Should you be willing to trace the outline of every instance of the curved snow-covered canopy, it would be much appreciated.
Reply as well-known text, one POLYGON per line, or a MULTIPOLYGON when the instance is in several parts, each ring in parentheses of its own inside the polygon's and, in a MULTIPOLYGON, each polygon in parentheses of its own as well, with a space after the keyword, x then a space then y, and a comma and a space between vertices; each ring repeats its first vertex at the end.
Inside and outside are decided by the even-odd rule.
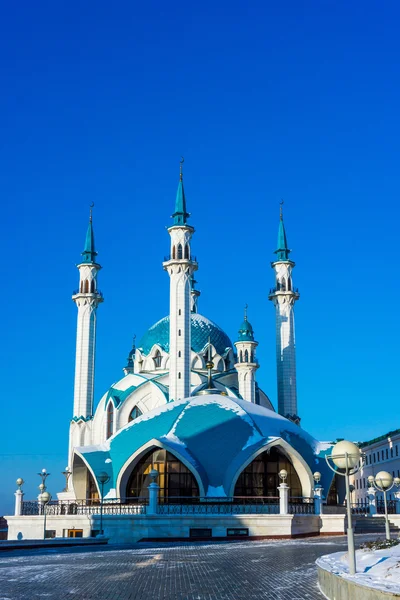
POLYGON ((104 470, 111 476, 105 491, 109 497, 125 497, 124 482, 138 460, 152 447, 162 447, 173 453, 191 469, 198 482, 201 495, 216 496, 231 496, 237 479, 243 468, 261 452, 274 445, 279 446, 291 459, 302 483, 303 495, 310 495, 313 483, 312 474, 317 470, 322 473, 322 486, 328 489, 332 477, 323 457, 324 451, 319 443, 297 425, 268 409, 245 401, 220 395, 203 395, 167 404, 143 415, 125 426, 102 445, 77 448, 76 452, 84 461, 93 474, 104 470))

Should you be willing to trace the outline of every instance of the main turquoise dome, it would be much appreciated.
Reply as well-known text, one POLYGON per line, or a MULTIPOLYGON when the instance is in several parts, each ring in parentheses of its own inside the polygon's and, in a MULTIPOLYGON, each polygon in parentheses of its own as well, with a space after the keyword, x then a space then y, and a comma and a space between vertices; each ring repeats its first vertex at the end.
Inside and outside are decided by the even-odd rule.
MULTIPOLYGON (((202 352, 207 345, 209 337, 218 354, 224 355, 227 349, 233 349, 232 342, 224 331, 216 324, 202 315, 197 313, 191 313, 191 342, 192 350, 197 353, 202 352)), ((154 344, 158 344, 164 351, 169 352, 169 331, 170 317, 166 316, 153 325, 144 335, 138 345, 138 349, 145 355, 149 354, 154 344)))

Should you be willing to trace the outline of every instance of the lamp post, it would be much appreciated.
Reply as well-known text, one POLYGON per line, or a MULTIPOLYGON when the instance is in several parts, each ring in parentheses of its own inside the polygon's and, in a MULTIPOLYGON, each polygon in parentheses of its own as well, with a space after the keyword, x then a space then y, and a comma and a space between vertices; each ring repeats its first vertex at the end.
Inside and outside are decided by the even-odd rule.
POLYGON ((387 504, 387 492, 391 490, 394 486, 398 487, 400 484, 400 478, 398 477, 393 478, 389 472, 381 471, 376 476, 370 475, 368 478, 368 482, 370 486, 383 493, 384 503, 385 525, 386 535, 386 539, 390 541, 390 527, 388 515, 387 504))
POLYGON ((70 467, 67 465, 62 473, 64 476, 66 480, 66 484, 64 490, 62 491, 66 492, 68 491, 68 489, 69 479, 72 473, 70 467))
POLYGON ((110 480, 110 476, 105 472, 101 472, 97 475, 97 479, 100 484, 101 488, 100 509, 100 533, 98 537, 103 536, 103 499, 104 485, 110 480))
POLYGON ((40 494, 40 500, 43 506, 44 519, 44 523, 43 538, 45 541, 46 537, 46 515, 47 517, 46 511, 46 507, 49 502, 50 502, 51 498, 51 496, 49 492, 45 491, 40 494))
POLYGON ((349 441, 344 440, 339 442, 333 447, 330 455, 326 455, 326 461, 330 469, 336 474, 345 477, 347 514, 348 523, 347 532, 349 563, 349 573, 353 576, 356 572, 356 562, 354 538, 354 533, 352 525, 352 518, 351 505, 349 477, 358 472, 361 467, 361 461, 364 456, 357 445, 349 441), (334 466, 330 464, 329 460, 331 460, 334 466))
POLYGON ((323 513, 323 491, 322 487, 320 483, 321 479, 321 473, 317 471, 313 474, 314 482, 315 480, 314 494, 314 498, 315 514, 320 515, 323 513))

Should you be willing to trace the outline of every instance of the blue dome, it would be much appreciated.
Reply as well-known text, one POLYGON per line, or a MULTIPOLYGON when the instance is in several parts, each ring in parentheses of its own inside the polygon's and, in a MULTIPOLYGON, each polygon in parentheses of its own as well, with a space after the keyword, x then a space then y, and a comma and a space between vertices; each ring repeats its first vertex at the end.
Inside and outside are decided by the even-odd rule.
POLYGON ((165 448, 185 460, 198 475, 204 493, 210 496, 229 496, 237 473, 241 470, 249 458, 272 442, 280 438, 294 449, 308 465, 310 485, 312 484, 312 474, 316 469, 323 474, 323 488, 328 489, 332 476, 325 462, 321 445, 301 428, 285 418, 270 410, 245 401, 217 395, 204 395, 169 403, 146 413, 124 427, 102 445, 78 448, 94 472, 104 469, 111 477, 106 491, 115 498, 116 489, 130 457, 148 445, 151 440, 157 441, 165 448))
MULTIPOLYGON (((231 340, 220 327, 205 317, 197 313, 191 313, 191 340, 192 350, 197 353, 202 352, 207 345, 209 337, 218 354, 223 355, 227 348, 233 348, 231 340)), ((169 352, 169 315, 156 323, 146 332, 140 341, 138 347, 143 354, 148 355, 154 344, 159 344, 164 351, 169 352)))

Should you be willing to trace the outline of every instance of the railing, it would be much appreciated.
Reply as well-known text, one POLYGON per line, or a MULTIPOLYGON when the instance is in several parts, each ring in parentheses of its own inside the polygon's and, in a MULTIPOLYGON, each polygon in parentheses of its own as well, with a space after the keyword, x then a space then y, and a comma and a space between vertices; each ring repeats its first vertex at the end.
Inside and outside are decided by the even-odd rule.
POLYGON ((185 498, 177 497, 160 498, 158 506, 158 514, 196 515, 211 514, 279 514, 279 497, 232 497, 230 498, 190 497, 185 498))
POLYGON ((171 260, 184 260, 192 262, 197 262, 197 258, 196 256, 192 256, 189 258, 186 257, 186 258, 182 255, 183 256, 172 258, 171 254, 166 256, 164 256, 164 262, 167 262, 171 260))
POLYGON ((359 515, 368 515, 370 511, 369 508, 369 504, 364 502, 357 502, 351 504, 351 508, 352 514, 359 515))
POLYGON ((314 498, 300 497, 289 497, 288 510, 289 514, 314 514, 315 510, 314 503, 314 498))
MULTIPOLYGON (((50 501, 46 506, 46 515, 50 516, 69 515, 91 515, 100 514, 100 502, 97 500, 72 500, 68 501, 50 501)), ((107 500, 103 502, 103 515, 133 514, 145 514, 148 499, 142 498, 129 498, 122 502, 115 500, 107 500)), ((43 504, 37 501, 24 501, 22 504, 22 515, 43 515, 43 504)))
MULTIPOLYGON (((396 512, 396 500, 387 500, 387 510, 388 514, 395 514, 396 512)), ((380 514, 384 514, 385 512, 384 505, 384 501, 382 500, 378 500, 377 503, 377 513, 380 514)))
POLYGON ((72 295, 85 294, 97 295, 98 296, 103 297, 103 295, 102 291, 98 290, 96 290, 93 292, 89 291, 85 291, 85 292, 78 289, 77 289, 72 292, 72 295))

